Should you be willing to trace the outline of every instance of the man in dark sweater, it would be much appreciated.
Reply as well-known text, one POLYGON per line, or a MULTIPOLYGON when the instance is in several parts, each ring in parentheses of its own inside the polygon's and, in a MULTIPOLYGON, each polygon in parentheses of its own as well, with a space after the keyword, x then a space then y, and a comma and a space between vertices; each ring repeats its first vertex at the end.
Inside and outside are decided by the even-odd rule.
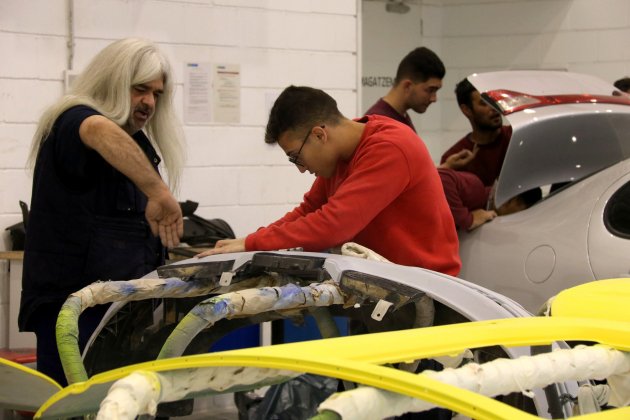
POLYGON ((455 90, 456 96, 460 109, 471 125, 472 131, 467 134, 443 154, 441 158, 441 163, 445 163, 448 157, 466 150, 472 153, 474 158, 470 159, 466 165, 458 167, 457 169, 472 172, 480 178, 485 186, 492 186, 499 175, 507 150, 512 133, 511 127, 503 125, 501 114, 483 99, 480 94, 468 80, 465 79, 458 83, 455 90))
POLYGON ((411 109, 418 113, 424 113, 431 104, 437 101, 437 92, 442 86, 442 80, 445 74, 445 68, 439 57, 432 51, 425 47, 419 47, 407 54, 399 64, 393 86, 387 94, 381 98, 365 112, 365 116, 375 114, 387 116, 405 124, 416 130, 407 111, 411 109))

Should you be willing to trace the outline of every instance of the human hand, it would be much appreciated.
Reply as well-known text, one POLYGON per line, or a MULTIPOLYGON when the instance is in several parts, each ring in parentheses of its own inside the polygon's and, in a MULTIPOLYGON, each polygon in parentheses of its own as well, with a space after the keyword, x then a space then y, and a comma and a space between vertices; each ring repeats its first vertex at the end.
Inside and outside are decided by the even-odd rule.
POLYGON ((472 151, 468 149, 464 149, 447 157, 444 163, 443 163, 438 167, 442 168, 446 168, 450 169, 459 170, 463 169, 468 163, 474 159, 478 150, 477 144, 475 145, 472 151))
POLYGON ((490 210, 478 209, 471 212, 473 216, 473 221, 471 225, 468 229, 469 231, 474 229, 483 224, 493 219, 497 216, 497 212, 490 210))
POLYGON ((149 197, 145 213, 145 217, 148 222, 153 234, 160 237, 163 246, 171 248, 179 245, 179 239, 183 234, 183 219, 180 205, 167 189, 155 196, 149 197))
POLYGON ((205 251, 195 256, 197 258, 205 257, 206 256, 220 254, 237 252, 241 252, 245 251, 245 238, 238 238, 234 239, 225 239, 217 241, 214 248, 205 251))

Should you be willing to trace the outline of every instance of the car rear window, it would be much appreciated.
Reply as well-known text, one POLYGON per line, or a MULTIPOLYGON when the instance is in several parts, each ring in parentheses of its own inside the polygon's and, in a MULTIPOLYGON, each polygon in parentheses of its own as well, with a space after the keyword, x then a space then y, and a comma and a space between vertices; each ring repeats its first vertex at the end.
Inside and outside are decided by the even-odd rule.
POLYGON ((514 130, 502 169, 496 193, 497 206, 524 191, 537 187, 552 185, 565 185, 582 179, 630 157, 630 113, 599 107, 599 111, 567 113, 563 115, 546 116, 534 122, 530 122, 514 130))

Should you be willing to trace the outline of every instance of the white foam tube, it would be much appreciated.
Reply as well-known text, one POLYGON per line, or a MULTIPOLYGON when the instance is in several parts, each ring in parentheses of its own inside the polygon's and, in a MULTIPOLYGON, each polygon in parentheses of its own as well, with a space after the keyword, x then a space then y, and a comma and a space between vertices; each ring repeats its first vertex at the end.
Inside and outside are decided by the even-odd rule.
POLYGON ((157 374, 153 372, 143 371, 137 371, 122 379, 117 381, 111 386, 105 399, 101 402, 99 411, 97 415, 97 420, 112 420, 135 419, 139 414, 148 413, 154 415, 156 412, 157 405, 160 395, 161 387, 159 378, 157 374))
POLYGON ((228 367, 219 367, 190 368, 159 372, 145 371, 137 371, 115 382, 110 388, 106 397, 101 404, 96 420, 134 420, 137 416, 146 414, 155 415, 159 403, 186 399, 199 393, 221 392, 238 387, 248 387, 255 388, 289 380, 301 374, 300 372, 250 367, 228 367))
POLYGON ((157 358, 159 359, 181 356, 189 344, 199 332, 222 319, 262 313, 266 312, 300 308, 328 306, 335 304, 343 304, 345 300, 337 284, 333 282, 325 282, 323 283, 315 283, 302 287, 293 284, 289 284, 279 287, 264 287, 229 293, 213 297, 198 304, 181 320, 165 342, 157 358))
MULTIPOLYGON (((527 394, 529 390, 568 380, 609 379, 612 395, 609 403, 618 406, 627 404, 630 396, 630 387, 627 380, 630 375, 630 354, 598 345, 590 347, 580 346, 573 349, 563 349, 543 354, 515 359, 499 359, 483 364, 470 363, 456 369, 446 369, 440 372, 428 371, 421 373, 437 380, 490 397, 520 391, 527 394)), ((418 412, 434 408, 434 404, 399 394, 370 387, 361 387, 350 391, 334 394, 321 404, 318 410, 322 412, 328 410, 336 413, 344 419, 380 419, 409 412, 418 412)))

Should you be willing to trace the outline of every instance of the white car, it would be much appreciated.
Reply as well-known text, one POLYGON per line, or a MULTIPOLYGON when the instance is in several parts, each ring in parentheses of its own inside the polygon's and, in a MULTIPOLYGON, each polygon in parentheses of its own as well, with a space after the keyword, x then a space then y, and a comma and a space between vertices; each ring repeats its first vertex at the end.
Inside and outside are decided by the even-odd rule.
POLYGON ((510 297, 535 314, 546 300, 566 288, 598 279, 629 277, 630 263, 630 97, 620 92, 611 84, 591 76, 566 72, 536 71, 506 71, 473 75, 468 78, 486 100, 502 113, 512 127, 513 133, 496 188, 495 201, 497 206, 524 191, 537 187, 550 192, 539 202, 526 210, 497 218, 472 231, 460 233, 460 252, 463 267, 459 276, 510 297))

